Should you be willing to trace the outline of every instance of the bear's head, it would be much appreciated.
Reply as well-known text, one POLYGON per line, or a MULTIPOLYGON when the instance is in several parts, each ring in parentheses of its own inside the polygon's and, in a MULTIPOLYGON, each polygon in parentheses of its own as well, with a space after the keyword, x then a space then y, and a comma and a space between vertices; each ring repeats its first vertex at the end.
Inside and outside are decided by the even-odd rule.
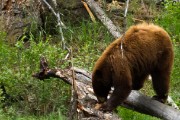
POLYGON ((107 97, 111 88, 112 84, 111 76, 105 68, 101 69, 101 70, 99 69, 94 71, 92 77, 92 83, 94 91, 95 94, 97 98, 99 103, 104 103, 107 99, 107 97))

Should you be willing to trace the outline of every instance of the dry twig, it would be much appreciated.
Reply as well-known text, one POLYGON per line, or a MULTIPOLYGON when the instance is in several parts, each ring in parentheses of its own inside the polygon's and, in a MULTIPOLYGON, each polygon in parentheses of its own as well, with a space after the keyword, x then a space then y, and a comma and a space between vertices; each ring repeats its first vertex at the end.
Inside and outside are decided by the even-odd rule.
POLYGON ((95 18, 93 14, 89 8, 86 2, 82 1, 81 1, 86 9, 90 16, 92 21, 95 23, 96 22, 95 18))

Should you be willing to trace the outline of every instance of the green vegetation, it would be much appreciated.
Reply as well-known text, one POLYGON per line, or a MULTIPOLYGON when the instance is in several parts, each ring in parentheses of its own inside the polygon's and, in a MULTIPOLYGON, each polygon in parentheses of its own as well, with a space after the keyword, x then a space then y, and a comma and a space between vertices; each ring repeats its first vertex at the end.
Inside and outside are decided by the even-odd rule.
MULTIPOLYGON (((5 85, 8 94, 12 96, 15 102, 10 101, 2 102, 0 104, 2 107, 6 104, 5 108, 0 109, 0 119, 3 120, 49 120, 65 120, 68 112, 68 107, 71 93, 70 86, 58 79, 52 78, 48 80, 44 81, 40 81, 32 77, 32 74, 39 70, 39 61, 42 56, 45 56, 48 60, 50 68, 58 67, 59 68, 65 68, 69 66, 69 61, 64 59, 67 54, 67 50, 62 50, 59 38, 49 35, 46 36, 46 40, 42 39, 44 38, 41 31, 35 35, 30 32, 28 36, 24 35, 16 44, 12 46, 6 42, 6 33, 0 32, 0 78, 0 83, 5 85), (27 42, 22 42, 28 38, 30 40, 27 42)), ((93 66, 95 62, 109 43, 113 41, 113 38, 104 26, 100 22, 94 23, 90 21, 84 21, 79 25, 75 25, 69 24, 67 25, 69 29, 64 31, 64 35, 66 42, 66 47, 73 47, 73 58, 74 66, 77 66, 87 70, 92 71, 93 66)), ((171 79, 172 79, 171 88, 170 94, 176 103, 180 106, 180 92, 179 94, 180 88, 180 44, 179 46, 180 38, 180 22, 178 22, 180 19, 180 7, 174 6, 168 2, 165 6, 165 10, 169 12, 164 12, 155 19, 155 22, 166 29, 170 34, 173 39, 174 46, 175 56, 174 66, 171 79)), ((159 120, 153 117, 142 114, 125 108, 119 107, 118 110, 119 115, 125 120, 159 120)), ((148 95, 152 95, 153 91, 145 91, 141 90, 148 95)), ((151 82, 147 82, 145 86, 151 87, 151 82)), ((4 100, 4 96, 1 96, 0 97, 0 101, 4 100)), ((2 91, 0 88, 0 94, 2 95, 2 91)), ((130 22, 129 25, 134 23, 130 22)))
POLYGON ((174 65, 172 74, 171 79, 172 80, 171 84, 172 88, 171 86, 171 91, 170 93, 172 94, 170 94, 176 102, 176 103, 180 108, 180 91, 179 93, 180 89, 180 45, 178 45, 174 47, 175 54, 174 65))
POLYGON ((53 112, 47 115, 41 116, 37 116, 33 115, 29 116, 30 115, 23 116, 20 114, 15 114, 16 112, 14 109, 10 108, 8 112, 4 113, 1 109, 0 114, 0 119, 3 120, 64 120, 66 119, 61 113, 59 109, 57 112, 53 112))
POLYGON ((174 41, 176 42, 180 42, 180 13, 179 15, 180 11, 180 2, 174 2, 171 0, 167 0, 166 4, 165 2, 165 7, 163 12, 160 14, 159 15, 157 20, 154 21, 158 24, 159 24, 166 29, 171 36, 174 41))
MULTIPOLYGON (((38 71, 39 65, 39 61, 41 56, 48 56, 49 60, 49 64, 53 67, 58 67, 59 60, 63 59, 66 54, 61 48, 56 45, 50 45, 48 40, 52 39, 50 37, 45 41, 39 40, 37 44, 34 39, 30 37, 30 42, 28 47, 25 47, 22 41, 18 41, 14 46, 10 46, 4 41, 5 35, 1 32, 0 55, 0 63, 1 67, 0 69, 1 73, 0 76, 0 80, 5 86, 7 93, 13 98, 15 102, 7 101, 2 105, 6 104, 6 110, 8 115, 13 116, 24 114, 28 115, 45 115, 50 113, 54 111, 55 113, 59 109, 61 110, 62 114, 66 113, 68 108, 66 106, 69 102, 68 100, 70 95, 70 91, 69 86, 58 80, 54 80, 40 81, 33 78, 32 75, 34 72, 38 71)), ((60 66, 63 67, 63 64, 60 66)))
POLYGON ((118 113, 121 117, 122 118, 125 120, 161 120, 155 117, 150 116, 139 113, 140 112, 133 111, 129 109, 121 107, 118 108, 118 113))
POLYGON ((76 66, 87 69, 87 70, 91 71, 93 66, 95 62, 98 58, 102 52, 111 41, 112 43, 113 39, 109 32, 107 30, 102 24, 98 23, 93 23, 89 21, 83 21, 80 26, 75 26, 71 28, 70 29, 74 32, 70 33, 67 33, 66 35, 67 38, 70 34, 71 36, 72 37, 67 39, 70 46, 73 46, 73 52, 74 62, 75 66, 76 66))

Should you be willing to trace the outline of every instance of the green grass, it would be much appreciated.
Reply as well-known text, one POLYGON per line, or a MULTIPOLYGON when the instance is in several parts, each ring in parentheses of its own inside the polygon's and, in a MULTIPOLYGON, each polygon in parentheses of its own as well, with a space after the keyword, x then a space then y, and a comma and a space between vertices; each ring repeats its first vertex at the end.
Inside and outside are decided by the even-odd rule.
POLYGON ((138 112, 125 108, 121 107, 118 108, 118 113, 123 120, 161 120, 159 119, 158 118, 147 115, 142 114, 138 112))
POLYGON ((180 11, 180 2, 172 3, 174 1, 168 0, 167 0, 165 5, 165 9, 164 7, 162 14, 161 12, 157 18, 156 20, 155 18, 155 22, 163 27, 165 28, 163 29, 166 29, 171 36, 172 40, 176 42, 180 42, 180 13, 179 15, 180 11))
POLYGON ((180 107, 180 91, 179 93, 180 89, 180 45, 176 45, 178 46, 174 46, 175 57, 174 62, 173 70, 171 78, 171 87, 172 85, 171 89, 170 94, 173 98, 179 107, 180 107))
POLYGON ((59 110, 56 112, 51 113, 47 115, 42 116, 28 115, 29 116, 25 115, 27 116, 21 115, 16 114, 15 116, 14 112, 16 112, 11 109, 13 111, 8 111, 8 113, 4 113, 3 111, 0 111, 0 119, 3 120, 66 120, 66 117, 62 115, 62 114, 59 110))
POLYGON ((90 21, 82 21, 82 22, 80 26, 73 26, 72 24, 70 28, 72 32, 67 31, 65 34, 69 46, 72 46, 73 50, 74 65, 79 67, 84 68, 91 71, 93 66, 95 62, 98 58, 107 45, 114 40, 113 38, 104 26, 98 22, 97 23, 93 23, 90 21))

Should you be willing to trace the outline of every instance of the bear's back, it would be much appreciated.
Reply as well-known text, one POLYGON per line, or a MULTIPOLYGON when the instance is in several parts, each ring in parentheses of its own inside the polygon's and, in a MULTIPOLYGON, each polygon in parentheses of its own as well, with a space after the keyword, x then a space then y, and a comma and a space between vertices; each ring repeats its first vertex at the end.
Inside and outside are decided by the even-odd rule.
POLYGON ((173 58, 173 50, 171 40, 167 32, 162 28, 158 26, 153 24, 149 24, 143 23, 144 24, 140 24, 130 27, 129 30, 125 33, 124 42, 124 54, 128 60, 129 63, 131 63, 131 67, 132 67, 136 68, 137 72, 145 71, 149 71, 157 66, 157 64, 160 64, 159 61, 163 62, 163 57, 166 56, 166 58, 173 58))
MULTIPOLYGON (((142 63, 142 64, 150 62, 148 63, 150 63, 159 58, 156 57, 159 57, 162 52, 166 50, 164 49, 170 49, 171 53, 172 51, 172 46, 170 38, 167 32, 162 28, 156 25, 152 24, 143 23, 141 24, 135 25, 130 27, 125 33, 124 35, 111 43, 105 50, 96 63, 94 69, 101 69, 101 67, 103 67, 107 60, 110 55, 113 56, 117 56, 117 53, 122 54, 121 45, 122 42, 123 44, 123 54, 125 59, 128 59, 129 62, 133 64, 134 63, 142 63), (114 52, 114 51, 118 51, 119 52, 114 52)), ((148 65, 141 65, 143 66, 147 66, 147 67, 151 64, 146 64, 148 65)))
POLYGON ((162 28, 156 25, 152 24, 143 23, 141 24, 135 25, 131 27, 126 31, 125 36, 125 41, 130 42, 132 42, 132 40, 143 43, 144 44, 148 43, 149 44, 157 44, 153 42, 163 42, 163 43, 167 41, 167 42, 171 42, 170 39, 170 38, 167 32, 162 28))

